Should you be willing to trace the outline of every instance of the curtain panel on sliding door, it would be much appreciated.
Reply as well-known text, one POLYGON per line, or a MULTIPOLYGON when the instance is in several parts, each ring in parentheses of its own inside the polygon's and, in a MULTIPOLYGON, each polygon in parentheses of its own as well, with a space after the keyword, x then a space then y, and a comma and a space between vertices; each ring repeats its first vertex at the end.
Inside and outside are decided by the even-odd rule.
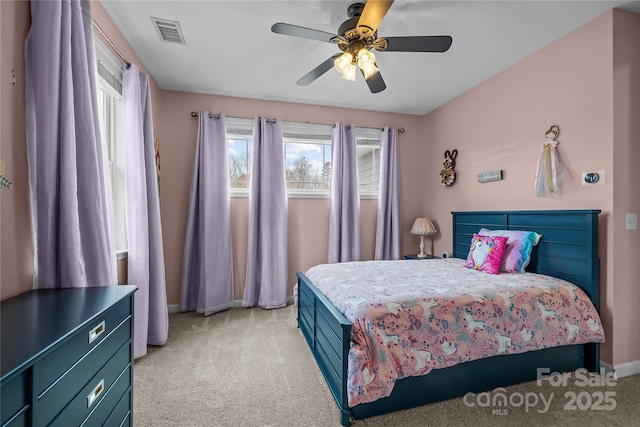
POLYGON ((397 164, 397 129, 385 127, 382 132, 380 142, 380 173, 375 253, 375 260, 398 260, 402 258, 401 249, 401 239, 402 233, 400 224, 399 182, 397 164))
POLYGON ((134 357, 138 358, 146 354, 148 345, 162 345, 166 342, 168 333, 168 314, 158 186, 156 167, 150 91, 148 76, 140 72, 134 64, 123 72, 124 142, 126 154, 125 178, 126 194, 126 222, 128 249, 128 282, 138 287, 135 298, 134 341, 134 357))
POLYGON ((330 204, 329 242, 328 263, 355 261, 362 261, 362 253, 360 219, 360 205, 355 126, 336 123, 332 130, 331 137, 332 160, 331 165, 330 204))
POLYGON ((78 287, 116 285, 116 262, 112 226, 111 187, 107 176, 100 136, 95 75, 95 62, 90 1, 69 0, 31 1, 31 26, 25 45, 27 139, 32 229, 34 245, 34 288, 78 287))
POLYGON ((231 308, 233 299, 232 251, 230 209, 228 155, 226 135, 226 119, 223 113, 218 116, 210 115, 208 111, 200 111, 198 122, 198 134, 190 196, 187 229, 184 250, 180 307, 182 311, 194 311, 208 315, 231 308))
POLYGON ((285 179, 284 145, 281 119, 270 121, 264 118, 256 118, 253 134, 252 170, 250 186, 248 239, 246 277, 243 303, 245 307, 259 306, 265 308, 278 308, 286 305, 287 297, 288 258, 287 247, 287 197, 285 179))

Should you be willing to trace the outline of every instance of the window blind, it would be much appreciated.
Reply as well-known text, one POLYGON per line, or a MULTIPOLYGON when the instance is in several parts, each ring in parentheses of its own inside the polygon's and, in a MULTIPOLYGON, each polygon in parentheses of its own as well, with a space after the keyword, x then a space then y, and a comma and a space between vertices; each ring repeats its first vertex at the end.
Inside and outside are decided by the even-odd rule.
POLYGON ((124 64, 108 47, 99 37, 95 36, 94 41, 98 75, 104 79, 108 84, 120 94, 122 94, 123 68, 124 64))

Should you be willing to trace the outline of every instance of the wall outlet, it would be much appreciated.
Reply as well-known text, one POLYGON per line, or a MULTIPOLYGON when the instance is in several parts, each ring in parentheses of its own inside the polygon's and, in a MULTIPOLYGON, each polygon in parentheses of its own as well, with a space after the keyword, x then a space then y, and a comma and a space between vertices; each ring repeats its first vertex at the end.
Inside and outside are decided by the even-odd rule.
POLYGON ((582 175, 582 181, 581 179, 582 186, 586 186, 601 185, 605 183, 605 170, 592 170, 594 171, 583 172, 582 175))
POLYGON ((636 230, 637 228, 637 214, 635 213, 629 213, 625 214, 625 229, 628 230, 636 230))

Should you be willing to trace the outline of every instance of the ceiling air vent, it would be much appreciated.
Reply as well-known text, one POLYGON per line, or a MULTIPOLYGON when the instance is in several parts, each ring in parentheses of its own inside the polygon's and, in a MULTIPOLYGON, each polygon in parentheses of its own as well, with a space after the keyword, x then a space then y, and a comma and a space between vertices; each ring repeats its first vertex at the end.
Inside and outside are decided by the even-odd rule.
POLYGON ((167 42, 181 44, 186 45, 179 22, 164 19, 154 18, 152 17, 151 19, 157 31, 159 36, 162 41, 167 42))

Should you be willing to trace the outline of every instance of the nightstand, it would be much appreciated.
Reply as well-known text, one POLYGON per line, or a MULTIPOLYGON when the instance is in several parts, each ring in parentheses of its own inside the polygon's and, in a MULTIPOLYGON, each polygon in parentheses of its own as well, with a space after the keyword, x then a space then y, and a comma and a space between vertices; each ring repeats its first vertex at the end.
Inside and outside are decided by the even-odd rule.
POLYGON ((417 260, 436 259, 440 259, 440 257, 432 255, 427 255, 426 258, 418 258, 417 255, 406 255, 404 256, 405 260, 417 260))

